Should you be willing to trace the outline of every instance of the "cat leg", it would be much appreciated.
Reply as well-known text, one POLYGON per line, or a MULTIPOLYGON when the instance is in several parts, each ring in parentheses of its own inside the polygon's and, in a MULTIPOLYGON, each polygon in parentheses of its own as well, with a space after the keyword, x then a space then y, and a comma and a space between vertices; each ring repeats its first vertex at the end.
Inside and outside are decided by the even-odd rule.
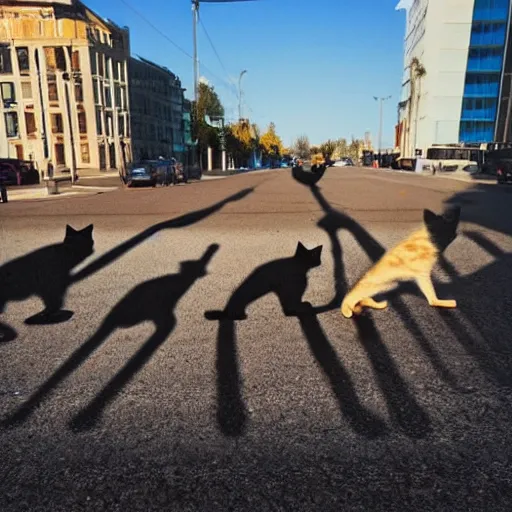
POLYGON ((360 301, 356 307, 360 306, 361 307, 367 307, 372 309, 381 310, 385 309, 389 306, 387 301, 376 301, 372 298, 370 297, 360 301))
POLYGON ((421 276, 416 279, 416 281, 421 291, 425 296, 429 304, 434 307, 449 308, 456 308, 457 304, 455 300, 444 300, 438 299, 430 276, 421 276))

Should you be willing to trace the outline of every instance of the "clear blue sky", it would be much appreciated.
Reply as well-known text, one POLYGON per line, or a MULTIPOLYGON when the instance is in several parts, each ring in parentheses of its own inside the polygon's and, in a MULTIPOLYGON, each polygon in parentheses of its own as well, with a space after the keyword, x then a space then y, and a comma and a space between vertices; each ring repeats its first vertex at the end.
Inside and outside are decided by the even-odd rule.
MULTIPOLYGON (((241 70, 249 70, 242 83, 244 101, 243 114, 264 128, 272 120, 284 142, 288 146, 299 134, 307 134, 313 144, 319 143, 329 138, 362 137, 369 130, 376 145, 378 130, 378 106, 372 96, 394 96, 384 107, 383 147, 391 147, 393 142, 402 73, 405 12, 395 10, 396 0, 256 0, 247 2, 202 4, 200 15, 224 66, 220 64, 200 24, 198 39, 201 74, 214 85, 226 108, 227 118, 237 118, 236 84, 241 70)), ((193 62, 125 5, 124 1, 129 4, 187 52, 192 55, 192 17, 190 0, 84 0, 87 5, 101 15, 130 28, 132 54, 142 56, 167 67, 180 76, 188 97, 193 98, 193 62)))

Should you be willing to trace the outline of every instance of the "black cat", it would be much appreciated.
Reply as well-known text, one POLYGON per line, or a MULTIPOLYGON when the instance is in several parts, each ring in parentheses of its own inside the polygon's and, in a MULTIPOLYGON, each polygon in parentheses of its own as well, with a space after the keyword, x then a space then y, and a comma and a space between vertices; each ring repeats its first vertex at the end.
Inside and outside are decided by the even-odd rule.
POLYGON ((303 244, 299 242, 294 256, 272 261, 259 267, 251 274, 245 280, 232 295, 223 311, 207 311, 204 316, 210 320, 219 320, 223 319, 242 320, 247 318, 245 310, 249 304, 271 292, 276 293, 286 316, 296 316, 313 312, 312 305, 308 302, 302 302, 302 297, 307 287, 307 273, 310 269, 321 265, 321 259, 322 245, 310 250, 306 249, 303 244))
POLYGON ((92 236, 93 224, 77 231, 67 224, 64 242, 44 247, 28 254, 10 261, 0 267, 0 314, 3 312, 8 301, 21 301, 35 295, 41 298, 45 306, 44 310, 36 316, 41 320, 51 320, 51 317, 60 312, 63 304, 67 289, 70 283, 70 276, 71 270, 93 253, 94 240, 92 236))

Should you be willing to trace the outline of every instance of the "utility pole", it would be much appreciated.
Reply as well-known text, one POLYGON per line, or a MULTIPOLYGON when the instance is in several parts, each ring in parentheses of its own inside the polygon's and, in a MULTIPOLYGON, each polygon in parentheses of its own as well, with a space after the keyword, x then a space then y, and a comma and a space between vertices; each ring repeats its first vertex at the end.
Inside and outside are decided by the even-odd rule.
POLYGON ((238 107, 239 113, 239 120, 243 119, 242 118, 242 95, 241 82, 242 78, 247 72, 247 70, 243 70, 240 74, 239 79, 239 109, 238 107))
POLYGON ((197 53, 197 27, 199 15, 199 0, 192 0, 193 22, 193 49, 194 71, 194 97, 196 104, 196 110, 198 106, 198 99, 199 93, 198 89, 199 77, 199 69, 197 53))
POLYGON ((375 97, 374 95, 374 99, 379 102, 379 130, 378 143, 379 165, 380 163, 380 157, 382 149, 382 141, 383 119, 383 102, 389 100, 393 96, 389 95, 391 96, 383 97, 375 97))

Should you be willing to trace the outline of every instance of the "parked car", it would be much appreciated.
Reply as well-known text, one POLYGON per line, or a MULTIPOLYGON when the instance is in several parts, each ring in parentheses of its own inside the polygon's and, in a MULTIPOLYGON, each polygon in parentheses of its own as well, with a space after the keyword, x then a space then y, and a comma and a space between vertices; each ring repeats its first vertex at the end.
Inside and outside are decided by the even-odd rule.
POLYGON ((341 158, 341 159, 334 162, 333 167, 337 167, 354 166, 352 159, 348 158, 341 158))
POLYGON ((6 185, 23 185, 38 184, 40 181, 39 171, 34 167, 34 161, 27 161, 10 158, 0 158, 0 167, 2 170, 6 180, 6 185))
POLYGON ((148 185, 155 187, 157 183, 157 171, 151 161, 145 161, 129 164, 125 178, 125 183, 128 187, 132 187, 135 185, 148 185))

